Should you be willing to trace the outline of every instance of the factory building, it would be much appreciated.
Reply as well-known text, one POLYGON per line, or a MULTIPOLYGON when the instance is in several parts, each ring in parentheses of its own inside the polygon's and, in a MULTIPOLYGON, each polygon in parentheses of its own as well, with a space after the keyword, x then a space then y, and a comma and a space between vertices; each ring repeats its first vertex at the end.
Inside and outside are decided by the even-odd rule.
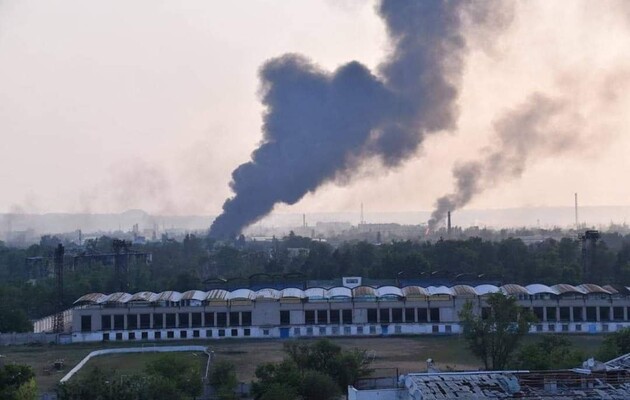
POLYGON ((531 332, 584 333, 611 332, 630 325, 630 289, 620 286, 586 284, 575 286, 564 284, 549 286, 538 284, 523 286, 512 284, 497 286, 487 284, 475 286, 465 285, 441 286, 367 286, 361 284, 361 278, 343 278, 343 286, 325 288, 321 287, 250 290, 244 288, 233 290, 214 289, 209 291, 192 290, 182 293, 171 291, 156 293, 151 292, 102 294, 98 293, 87 294, 75 301, 67 328, 74 342, 144 340, 247 338, 294 338, 299 337, 434 334, 460 333, 458 314, 466 302, 471 302, 480 314, 488 311, 485 300, 490 293, 499 292, 516 298, 519 306, 530 309, 539 319, 531 328, 531 332))

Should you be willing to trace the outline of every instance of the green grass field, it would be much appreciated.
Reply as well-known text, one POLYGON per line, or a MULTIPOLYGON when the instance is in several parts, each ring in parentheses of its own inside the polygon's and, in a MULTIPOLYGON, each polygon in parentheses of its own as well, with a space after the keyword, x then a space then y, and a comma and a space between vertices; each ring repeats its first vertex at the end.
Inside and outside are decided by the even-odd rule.
MULTIPOLYGON (((438 367, 444 369, 448 367, 461 370, 478 370, 482 365, 466 348, 465 342, 458 336, 403 336, 383 338, 335 338, 331 340, 344 348, 358 348, 367 350, 373 359, 373 368, 398 369, 399 373, 426 371, 426 358, 432 358, 438 367)), ((32 366, 36 373, 36 381, 41 392, 52 391, 59 380, 75 365, 91 351, 106 348, 150 346, 155 344, 143 342, 91 343, 87 344, 30 346, 14 346, 0 348, 0 354, 4 355, 7 363, 13 362, 32 366), (49 365, 57 359, 64 359, 65 367, 62 371, 50 371, 49 365)), ((247 382, 253 379, 256 366, 262 363, 280 361, 284 358, 283 347, 284 341, 255 339, 243 340, 191 340, 179 342, 161 342, 154 345, 206 345, 215 353, 216 359, 224 359, 235 364, 239 380, 247 382)), ((100 356, 86 364, 86 370, 95 366, 107 371, 115 371, 119 374, 141 372, 146 364, 160 355, 155 353, 140 353, 134 354, 100 356)), ((573 344, 584 353, 586 357, 594 356, 604 337, 600 335, 567 335, 573 344)), ((525 336, 524 342, 531 342, 539 340, 537 335, 525 336)), ((182 358, 197 357, 189 353, 178 353, 182 358)), ((199 355, 200 362, 205 363, 206 358, 199 355)), ((306 341, 315 339, 300 339, 306 341)))

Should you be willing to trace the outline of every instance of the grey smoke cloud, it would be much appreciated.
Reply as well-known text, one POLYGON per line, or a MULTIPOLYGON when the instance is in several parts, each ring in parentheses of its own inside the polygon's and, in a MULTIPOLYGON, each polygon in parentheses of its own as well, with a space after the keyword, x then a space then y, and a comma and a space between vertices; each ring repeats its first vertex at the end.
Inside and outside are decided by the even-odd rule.
POLYGON ((431 230, 444 220, 448 211, 453 211, 463 207, 484 190, 506 180, 521 177, 529 160, 537 156, 552 154, 557 155, 573 148, 579 142, 574 138, 575 133, 555 124, 555 117, 566 111, 567 102, 557 98, 553 98, 543 94, 535 93, 529 97, 527 101, 514 110, 510 111, 495 123, 494 130, 496 134, 494 138, 495 145, 482 159, 459 164, 452 170, 456 188, 453 193, 440 197, 428 223, 431 230))
POLYGON ((384 19, 393 48, 387 60, 380 66, 378 76, 358 62, 349 62, 333 72, 324 71, 302 55, 288 54, 268 61, 260 70, 262 102, 265 107, 262 144, 252 153, 251 160, 234 169, 230 186, 235 195, 223 204, 223 212, 212 224, 210 235, 214 237, 227 237, 238 233, 270 212, 277 203, 293 204, 328 181, 351 174, 365 158, 378 158, 387 167, 397 166, 414 154, 427 134, 455 128, 458 114, 456 104, 466 49, 466 42, 462 32, 467 12, 475 9, 477 14, 468 20, 486 22, 494 20, 483 16, 493 11, 488 7, 477 9, 472 1, 412 1, 382 0, 378 7, 378 13, 384 19))

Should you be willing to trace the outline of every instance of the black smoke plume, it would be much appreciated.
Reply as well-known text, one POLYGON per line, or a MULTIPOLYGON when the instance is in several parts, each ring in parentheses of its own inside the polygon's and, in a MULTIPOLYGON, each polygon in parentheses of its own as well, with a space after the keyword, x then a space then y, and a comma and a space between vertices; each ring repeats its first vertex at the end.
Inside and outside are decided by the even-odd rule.
POLYGON ((278 202, 293 204, 326 182, 350 174, 364 158, 379 158, 385 166, 395 166, 414 154, 428 133, 454 128, 458 113, 455 103, 460 83, 466 46, 462 32, 465 21, 493 21, 488 17, 481 18, 479 13, 490 13, 491 7, 475 8, 472 1, 433 0, 429 1, 382 0, 377 9, 385 23, 394 48, 387 61, 380 67, 378 77, 358 61, 347 63, 331 73, 323 70, 302 55, 288 54, 266 62, 260 70, 262 101, 266 108, 263 126, 263 140, 248 162, 241 165, 233 172, 230 186, 235 195, 224 203, 223 212, 212 224, 210 235, 218 238, 229 237, 268 214, 278 202))
POLYGON ((495 123, 494 130, 496 134, 493 140, 495 146, 480 160, 457 165, 453 170, 453 176, 455 180, 455 191, 438 199, 428 224, 430 230, 434 230, 444 219, 448 211, 453 211, 466 205, 477 195, 505 180, 520 177, 524 171, 529 160, 535 156, 550 154, 558 154, 571 148, 575 143, 572 132, 562 129, 556 122, 555 118, 564 111, 567 102, 537 93, 531 96, 523 105, 508 113, 495 123))

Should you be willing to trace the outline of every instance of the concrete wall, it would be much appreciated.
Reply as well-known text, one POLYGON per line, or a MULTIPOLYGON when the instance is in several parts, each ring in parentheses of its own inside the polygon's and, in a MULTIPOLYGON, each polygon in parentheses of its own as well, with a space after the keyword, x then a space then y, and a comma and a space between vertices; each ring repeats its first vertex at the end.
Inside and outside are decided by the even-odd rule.
POLYGON ((2 333, 0 336, 0 346, 15 345, 21 345, 37 343, 38 344, 47 344, 52 342, 56 343, 60 342, 58 340, 59 335, 52 333, 2 333))

